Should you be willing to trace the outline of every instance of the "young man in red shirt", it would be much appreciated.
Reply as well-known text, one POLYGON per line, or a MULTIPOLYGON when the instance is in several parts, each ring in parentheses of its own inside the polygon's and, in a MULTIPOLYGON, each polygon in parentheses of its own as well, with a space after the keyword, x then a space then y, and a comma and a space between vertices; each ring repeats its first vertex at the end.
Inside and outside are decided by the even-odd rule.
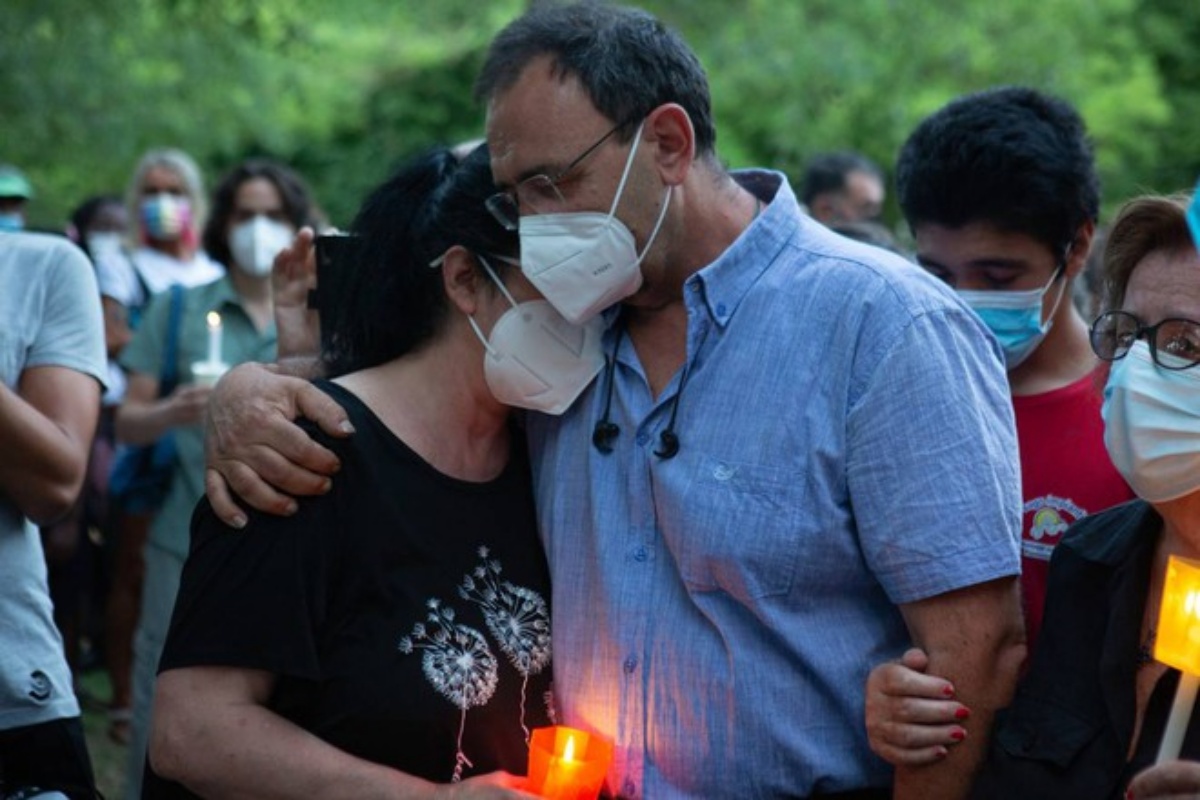
POLYGON ((1072 302, 1072 283, 1084 268, 1095 230, 1099 204, 1099 186, 1090 144, 1080 115, 1064 101, 1027 88, 1007 87, 958 98, 922 122, 903 146, 897 164, 898 201, 915 237, 917 259, 926 269, 955 288, 995 334, 1004 352, 1016 418, 1023 484, 1022 583, 1029 648, 1034 646, 1042 616, 1049 556, 1068 526, 1078 518, 1130 499, 1133 495, 1111 463, 1104 446, 1101 410, 1103 380, 1095 377, 1099 364, 1089 345, 1089 327, 1072 302))

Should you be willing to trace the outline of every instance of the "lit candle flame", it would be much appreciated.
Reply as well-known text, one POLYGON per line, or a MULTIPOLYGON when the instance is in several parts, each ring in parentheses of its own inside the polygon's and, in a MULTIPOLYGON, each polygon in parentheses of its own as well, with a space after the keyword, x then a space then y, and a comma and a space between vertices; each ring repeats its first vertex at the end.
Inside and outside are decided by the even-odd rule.
POLYGON ((207 324, 209 329, 211 330, 219 328, 221 324, 221 319, 219 314, 213 310, 207 313, 207 324))
POLYGON ((564 747, 562 759, 569 762, 574 760, 575 743, 574 736, 568 736, 564 747))

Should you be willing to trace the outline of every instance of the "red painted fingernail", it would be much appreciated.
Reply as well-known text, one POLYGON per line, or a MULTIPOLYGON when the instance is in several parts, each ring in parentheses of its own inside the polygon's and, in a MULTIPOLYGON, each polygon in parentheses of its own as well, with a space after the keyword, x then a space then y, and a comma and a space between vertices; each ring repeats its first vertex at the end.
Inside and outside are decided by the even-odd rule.
POLYGON ((955 718, 960 720, 964 720, 970 717, 971 712, 968 708, 964 706, 960 706, 955 713, 955 718))
POLYGON ((953 686, 948 684, 943 687, 942 692, 945 697, 953 697, 955 693, 953 686))
POLYGON ((1126 800, 1134 800, 1134 796, 1132 790, 1127 790, 1124 796, 1126 800))
POLYGON ((950 737, 955 741, 961 741, 965 739, 966 735, 966 731, 960 728, 951 731, 950 737))
POLYGON ((949 753, 948 749, 944 747, 939 747, 935 755, 939 758, 945 758, 949 753))

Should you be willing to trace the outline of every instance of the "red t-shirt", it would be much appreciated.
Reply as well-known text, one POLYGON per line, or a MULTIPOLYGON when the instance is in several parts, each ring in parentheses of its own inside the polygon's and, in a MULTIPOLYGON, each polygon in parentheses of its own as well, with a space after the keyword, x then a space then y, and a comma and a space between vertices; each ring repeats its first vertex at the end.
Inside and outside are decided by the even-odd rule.
POLYGON ((1102 387, 1093 373, 1072 384, 1038 395, 1012 397, 1020 452, 1023 500, 1022 551, 1022 585, 1028 641, 1031 651, 1040 630, 1050 555, 1069 525, 1087 514, 1095 513, 1133 498, 1133 493, 1112 464, 1103 442, 1102 387))

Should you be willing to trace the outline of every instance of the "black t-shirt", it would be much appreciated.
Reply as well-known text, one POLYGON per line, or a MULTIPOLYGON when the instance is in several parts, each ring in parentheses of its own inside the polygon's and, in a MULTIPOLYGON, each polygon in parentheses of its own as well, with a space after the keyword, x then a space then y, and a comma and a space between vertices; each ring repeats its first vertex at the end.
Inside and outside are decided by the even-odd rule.
MULTIPOLYGON (((256 514, 242 532, 225 527, 202 500, 192 520, 192 542, 159 671, 207 664, 267 670, 279 676, 269 707, 346 752, 439 783, 501 769, 523 775, 527 763, 526 730, 550 724, 549 572, 536 532, 529 469, 522 435, 513 435, 513 456, 502 475, 487 483, 463 482, 438 472, 395 437, 359 399, 337 384, 317 383, 346 409, 357 433, 345 440, 330 439, 308 425, 310 435, 338 454, 342 466, 328 495, 301 500, 298 513, 288 519, 256 514)), ((186 796, 178 786, 147 796, 186 796)))

